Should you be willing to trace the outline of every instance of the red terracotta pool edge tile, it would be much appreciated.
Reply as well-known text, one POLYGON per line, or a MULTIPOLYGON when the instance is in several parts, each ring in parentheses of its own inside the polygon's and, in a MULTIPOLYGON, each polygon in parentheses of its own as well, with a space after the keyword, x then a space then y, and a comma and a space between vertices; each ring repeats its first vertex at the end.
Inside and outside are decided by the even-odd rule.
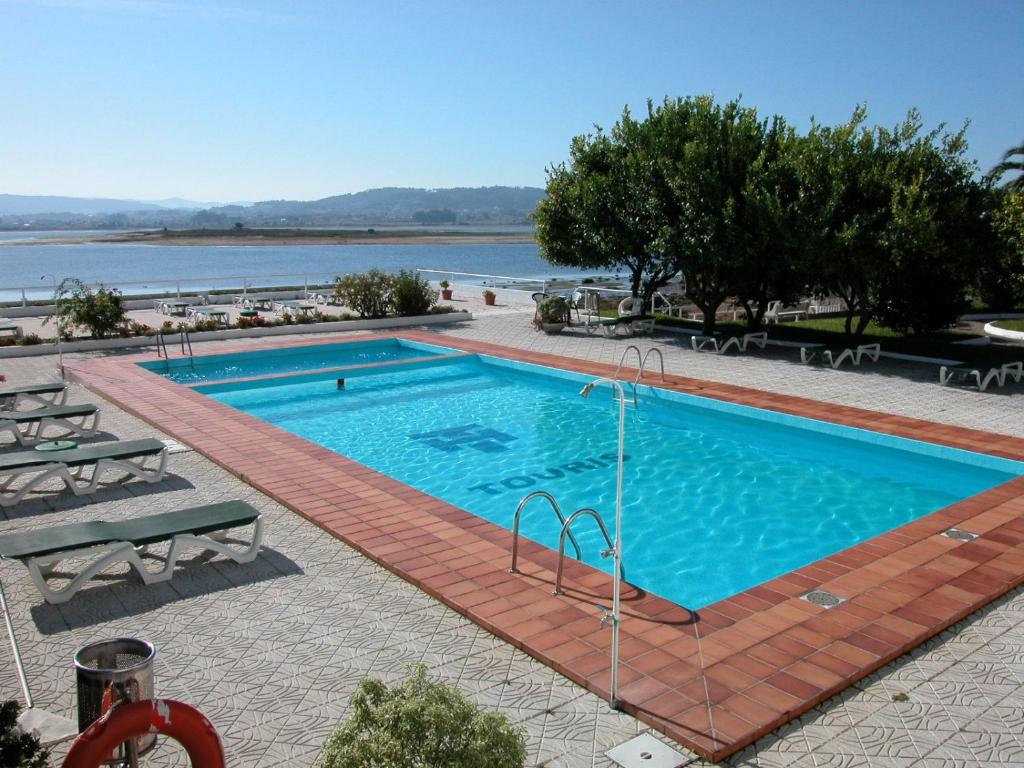
MULTIPOLYGON (((695 613, 632 587, 624 589, 620 682, 621 708, 710 760, 719 761, 840 691, 1024 582, 1024 478, 1020 478, 705 608, 695 613), (823 609, 799 598, 817 586, 846 598, 835 608, 823 609), (954 525, 982 536, 966 543, 938 535, 954 525)), ((481 626, 595 693, 608 698, 610 632, 598 629, 599 603, 610 599, 610 577, 581 563, 566 560, 564 597, 551 596, 557 554, 524 538, 520 548, 520 574, 507 573, 512 533, 352 461, 137 367, 153 354, 88 360, 68 367, 73 378, 182 442, 481 626)), ((1024 460, 1024 440, 684 377, 669 377, 666 388, 972 450, 992 444, 996 455, 1024 460)), ((406 332, 274 341, 259 350, 397 337, 599 375, 613 373, 609 366, 446 337, 433 332, 406 332)), ((215 354, 255 351, 251 345, 218 346, 215 354)))

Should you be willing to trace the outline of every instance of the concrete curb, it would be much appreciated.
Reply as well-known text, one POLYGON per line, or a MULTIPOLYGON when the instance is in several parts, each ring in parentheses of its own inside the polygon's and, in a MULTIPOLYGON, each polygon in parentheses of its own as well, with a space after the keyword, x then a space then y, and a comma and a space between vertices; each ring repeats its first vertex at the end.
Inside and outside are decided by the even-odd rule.
MULTIPOLYGON (((400 328, 413 326, 444 325, 473 320, 471 312, 454 312, 443 314, 408 317, 342 321, 241 329, 230 329, 190 333, 190 340, 195 342, 252 337, 260 337, 400 328)), ((61 345, 63 353, 98 351, 155 346, 157 338, 148 336, 69 342, 61 345)), ((57 354, 56 344, 48 343, 40 345, 0 347, 0 359, 57 354)), ((168 345, 175 344, 176 334, 168 334, 168 345)))
POLYGON ((1024 341, 1024 332, 1000 328, 992 323, 988 323, 984 326, 984 330, 987 335, 998 338, 1015 341, 1024 341))

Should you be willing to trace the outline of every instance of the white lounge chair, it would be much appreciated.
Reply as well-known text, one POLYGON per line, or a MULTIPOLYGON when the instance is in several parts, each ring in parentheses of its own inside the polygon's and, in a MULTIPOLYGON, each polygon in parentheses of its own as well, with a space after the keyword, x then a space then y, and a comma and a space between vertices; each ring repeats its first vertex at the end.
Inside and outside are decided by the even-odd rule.
POLYGON ((167 448, 160 440, 146 439, 92 445, 60 451, 46 452, 31 450, 0 454, 0 506, 11 506, 21 501, 31 491, 53 478, 64 482, 65 489, 77 495, 94 493, 98 489, 104 475, 108 472, 124 473, 126 478, 133 476, 152 483, 162 480, 166 474, 167 448), (28 482, 17 488, 13 486, 22 476, 29 476, 28 482))
POLYGON ((95 575, 113 563, 127 561, 147 585, 170 580, 183 550, 196 547, 221 553, 240 563, 252 562, 258 555, 262 537, 262 517, 260 512, 245 502, 236 500, 119 521, 96 521, 53 527, 0 537, 0 558, 20 560, 28 568, 30 576, 47 603, 56 604, 67 602, 95 575), (52 588, 47 580, 53 575, 59 563, 69 560, 89 560, 88 564, 60 588, 52 588), (149 546, 169 541, 170 546, 161 569, 152 572, 144 564, 142 558, 149 546), (254 525, 250 541, 243 544, 241 550, 224 542, 227 530, 254 525))
POLYGON ((1021 381, 1024 364, 1019 361, 1000 365, 985 366, 961 365, 941 366, 939 372, 940 384, 944 386, 955 380, 965 383, 973 379, 979 391, 985 391, 993 381, 999 386, 1003 386, 1008 378, 1013 378, 1016 383, 1021 381))
POLYGON ((0 411, 0 433, 9 431, 19 445, 30 446, 57 437, 56 435, 46 436, 46 430, 55 427, 61 430, 60 436, 71 435, 83 437, 92 437, 98 432, 100 413, 97 406, 91 404, 51 406, 25 411, 0 411))
POLYGON ((695 352, 710 351, 716 354, 723 354, 734 347, 741 353, 745 353, 749 345, 752 344, 762 349, 766 348, 767 340, 767 331, 726 336, 724 340, 720 335, 707 336, 702 334, 691 335, 691 346, 695 352))
POLYGON ((858 345, 852 348, 844 348, 840 350, 824 349, 821 353, 823 358, 835 369, 841 366, 846 360, 850 360, 854 366, 859 366, 866 355, 872 362, 877 362, 880 356, 880 344, 876 343, 858 345))
POLYGON ((783 304, 780 300, 769 301, 763 320, 767 324, 776 324, 785 319, 800 319, 807 316, 807 312, 801 309, 791 310, 783 310, 783 304))

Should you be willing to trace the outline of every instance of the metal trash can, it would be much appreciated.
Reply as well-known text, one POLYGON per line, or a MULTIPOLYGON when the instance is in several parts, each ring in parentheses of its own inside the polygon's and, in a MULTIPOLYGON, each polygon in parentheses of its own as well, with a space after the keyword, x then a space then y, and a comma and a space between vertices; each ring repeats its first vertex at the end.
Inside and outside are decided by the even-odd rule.
MULTIPOLYGON (((116 703, 126 703, 154 698, 154 682, 153 667, 155 648, 150 642, 131 638, 119 638, 84 645, 76 651, 75 656, 79 731, 83 732, 116 703)), ((132 764, 132 758, 149 751, 156 745, 156 734, 147 734, 134 739, 134 750, 130 741, 120 745, 106 765, 132 764)))

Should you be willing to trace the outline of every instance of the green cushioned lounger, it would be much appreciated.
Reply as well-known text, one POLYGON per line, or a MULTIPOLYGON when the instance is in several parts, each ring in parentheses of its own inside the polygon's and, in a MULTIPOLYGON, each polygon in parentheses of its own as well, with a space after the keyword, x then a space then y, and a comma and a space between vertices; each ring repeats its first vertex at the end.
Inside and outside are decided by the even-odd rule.
POLYGON ((20 560, 28 567, 34 582, 48 603, 65 603, 94 575, 112 563, 126 561, 135 569, 146 584, 169 580, 181 552, 192 546, 219 552, 238 562, 249 562, 257 557, 262 537, 262 521, 260 512, 244 501, 234 500, 119 521, 92 521, 0 536, 0 558, 20 560), (46 581, 61 560, 87 560, 88 564, 62 588, 54 589, 46 581), (161 569, 155 572, 146 569, 141 558, 147 546, 170 541, 170 547, 161 569), (249 525, 255 526, 251 540, 243 543, 242 549, 228 545, 218 533, 249 525))

